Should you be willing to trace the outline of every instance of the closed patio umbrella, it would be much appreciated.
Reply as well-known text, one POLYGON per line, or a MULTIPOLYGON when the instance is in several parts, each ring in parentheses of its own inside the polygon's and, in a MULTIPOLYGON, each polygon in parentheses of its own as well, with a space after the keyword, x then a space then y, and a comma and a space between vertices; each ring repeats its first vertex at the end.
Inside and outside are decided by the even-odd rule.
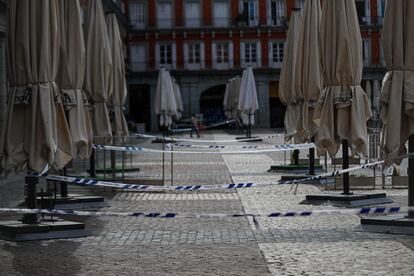
POLYGON ((248 134, 249 139, 251 136, 250 130, 252 125, 255 123, 255 119, 254 114, 259 108, 255 79, 254 78, 253 71, 252 67, 248 66, 244 71, 240 83, 240 90, 238 105, 238 109, 242 115, 243 124, 248 126, 249 129, 248 134))
POLYGON ((123 51, 123 45, 117 18, 115 13, 111 13, 107 15, 106 21, 108 30, 108 38, 111 49, 111 54, 113 66, 112 69, 112 79, 113 83, 112 88, 111 106, 113 109, 114 116, 112 124, 113 136, 128 136, 129 132, 123 109, 127 95, 127 91, 125 73, 125 65, 123 51))
POLYGON ((108 38, 108 33, 103 10, 101 0, 89 0, 88 13, 86 24, 86 67, 85 90, 92 104, 92 123, 94 136, 105 137, 106 142, 110 142, 112 135, 112 130, 107 107, 109 101, 112 93, 112 66, 111 49, 108 38))
MULTIPOLYGON (((326 151, 332 156, 336 154, 342 141, 343 151, 344 168, 348 168, 348 142, 357 151, 366 156, 368 152, 367 120, 371 117, 371 109, 367 96, 360 85, 362 77, 363 62, 362 53, 362 41, 355 4, 354 0, 332 0, 323 2, 320 36, 320 51, 325 87, 321 93, 314 115, 315 122, 319 127, 317 138, 317 143, 319 155, 323 155, 326 151)), ((344 194, 349 194, 349 175, 344 173, 344 194)))
POLYGON ((175 118, 177 120, 181 119, 183 111, 184 111, 182 99, 180 87, 179 86, 174 78, 172 78, 174 91, 174 95, 176 103, 177 111, 175 118))
POLYGON ((293 10, 289 23, 289 29, 287 35, 287 39, 285 43, 284 50, 285 54, 283 60, 279 83, 279 96, 282 103, 287 106, 286 109, 284 124, 285 124, 285 137, 286 141, 291 140, 297 133, 300 114, 300 99, 298 93, 298 91, 295 86, 296 61, 299 44, 300 30, 302 22, 301 13, 299 10, 293 10))
POLYGON ((177 107, 174 94, 173 87, 173 83, 170 77, 168 72, 163 68, 159 71, 156 89, 155 99, 154 106, 154 110, 157 115, 159 115, 159 125, 166 128, 170 127, 173 121, 173 117, 177 112, 177 107))
POLYGON ((239 114, 238 109, 238 105, 240 89, 240 82, 241 80, 239 76, 237 76, 231 79, 230 79, 226 85, 226 89, 224 98, 223 103, 223 107, 227 118, 237 120, 239 114))
POLYGON ((301 102, 300 115, 295 137, 295 142, 305 143, 311 140, 316 134, 318 129, 316 124, 313 121, 313 115, 320 92, 323 87, 323 82, 320 64, 319 45, 319 32, 321 13, 320 0, 309 0, 305 2, 302 14, 302 21, 298 43, 295 71, 295 84, 296 94, 301 102))
POLYGON ((10 0, 9 5, 9 72, 10 88, 8 100, 8 111, 4 142, 3 166, 7 169, 21 170, 27 168, 40 173, 48 164, 56 169, 62 169, 72 158, 72 143, 69 128, 66 122, 62 101, 58 88, 55 82, 59 63, 59 2, 43 0, 34 1, 20 0, 10 0))
POLYGON ((93 135, 86 95, 82 89, 84 81, 86 49, 85 48, 84 37, 81 20, 79 0, 63 0, 59 1, 60 21, 60 36, 61 40, 59 72, 57 80, 61 93, 65 107, 73 144, 73 155, 85 160, 90 157, 92 149, 92 141, 93 135))
POLYGON ((414 3, 411 1, 396 0, 392 1, 387 1, 383 30, 382 41, 384 52, 384 58, 388 72, 384 78, 381 95, 381 119, 384 124, 382 145, 385 156, 384 157, 387 165, 391 164, 398 160, 398 156, 405 155, 407 151, 405 144, 410 136, 414 134, 414 34, 412 30, 414 22, 414 3))
MULTIPOLYGON (((414 152, 414 116, 414 34, 413 30, 414 22, 414 2, 409 0, 395 0, 386 2, 386 6, 382 38, 385 62, 388 72, 384 78, 381 96, 381 119, 384 124, 382 136, 382 148, 384 152, 384 157, 386 165, 402 161, 400 156, 408 153, 405 144, 409 139, 409 149, 410 153, 414 152)), ((409 173, 408 206, 414 206, 414 184, 413 173, 414 167, 413 160, 409 159, 409 173)), ((409 210, 409 217, 414 218, 414 212, 409 210)))

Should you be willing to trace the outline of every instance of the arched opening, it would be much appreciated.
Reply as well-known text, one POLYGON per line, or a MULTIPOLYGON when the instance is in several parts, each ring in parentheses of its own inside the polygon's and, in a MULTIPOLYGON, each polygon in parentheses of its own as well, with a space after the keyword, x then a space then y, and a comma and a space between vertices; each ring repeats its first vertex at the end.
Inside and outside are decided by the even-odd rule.
POLYGON ((209 88, 203 92, 200 97, 200 111, 203 115, 203 120, 205 124, 208 124, 217 122, 222 121, 226 119, 223 108, 223 103, 225 90, 226 86, 224 85, 214 86, 209 88))
POLYGON ((151 119, 150 92, 150 86, 146 84, 133 84, 129 86, 129 112, 128 121, 132 121, 136 124, 144 124, 145 130, 148 131, 151 129, 151 122, 150 117, 151 119))

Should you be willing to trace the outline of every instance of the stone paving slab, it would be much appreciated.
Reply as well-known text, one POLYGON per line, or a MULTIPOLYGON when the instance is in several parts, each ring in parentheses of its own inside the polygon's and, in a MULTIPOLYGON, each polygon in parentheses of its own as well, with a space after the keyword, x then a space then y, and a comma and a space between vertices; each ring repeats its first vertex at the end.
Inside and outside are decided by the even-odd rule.
POLYGON ((386 240, 371 240, 369 241, 340 241, 328 243, 319 242, 303 243, 285 243, 285 242, 266 244, 260 244, 260 248, 266 257, 270 270, 273 275, 397 275, 401 276, 408 275, 413 275, 414 267, 414 252, 398 242, 386 240), (282 252, 289 252, 289 254, 282 254, 282 252))

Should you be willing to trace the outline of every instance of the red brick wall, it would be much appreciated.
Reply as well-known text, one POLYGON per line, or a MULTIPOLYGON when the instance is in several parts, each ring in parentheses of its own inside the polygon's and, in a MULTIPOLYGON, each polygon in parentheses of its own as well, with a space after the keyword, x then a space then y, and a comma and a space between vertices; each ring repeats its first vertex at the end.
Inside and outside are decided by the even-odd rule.
POLYGON ((236 68, 240 68, 240 55, 241 57, 240 48, 240 35, 239 33, 235 34, 237 33, 233 34, 233 43, 234 51, 233 49, 234 59, 234 67, 236 68))
POLYGON ((206 26, 211 26, 212 24, 212 0, 203 0, 202 3, 202 7, 203 25, 206 26))
MULTIPOLYGON (((183 4, 183 0, 174 0, 174 5, 173 5, 175 21, 175 25, 178 26, 183 26, 184 10, 183 4)), ((155 2, 154 0, 153 2, 155 2)))
POLYGON ((212 39, 211 35, 205 35, 204 39, 205 55, 205 65, 207 69, 212 68, 212 54, 211 56, 212 50, 212 39))
POLYGON ((236 18, 239 13, 239 1, 237 0, 231 0, 231 22, 232 24, 235 18, 236 18))
POLYGON ((261 34, 260 40, 261 42, 261 49, 262 55, 261 53, 262 59, 262 66, 263 68, 267 68, 268 66, 269 56, 268 41, 269 43, 268 35, 266 34, 261 34))
POLYGON ((176 48, 177 54, 176 52, 177 62, 177 68, 179 69, 183 69, 184 67, 184 63, 183 46, 184 40, 182 36, 176 38, 176 48))
POLYGON ((149 57, 148 62, 149 60, 149 68, 151 69, 155 69, 155 54, 156 56, 155 50, 155 46, 156 40, 155 42, 155 37, 150 37, 148 40, 148 51, 149 57))
POLYGON ((267 21, 267 1, 265 0, 259 0, 259 24, 264 25, 266 25, 267 21))
POLYGON ((156 25, 156 1, 147 1, 148 5, 148 23, 150 27, 155 27, 156 25))

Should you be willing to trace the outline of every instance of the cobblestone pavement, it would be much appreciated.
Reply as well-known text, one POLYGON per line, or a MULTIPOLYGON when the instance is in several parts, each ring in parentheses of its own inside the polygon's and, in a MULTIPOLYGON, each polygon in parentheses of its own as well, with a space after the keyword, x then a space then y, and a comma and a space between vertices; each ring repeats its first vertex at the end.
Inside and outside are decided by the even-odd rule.
MULTIPOLYGON (((69 219, 84 222, 93 235, 85 238, 16 243, 0 241, 0 275, 163 275, 167 274, 180 275, 397 275, 414 275, 414 239, 404 235, 390 235, 366 233, 358 230, 359 217, 355 215, 276 219, 258 218, 258 226, 249 218, 177 218, 173 219, 118 217, 73 217, 69 219)), ((109 189, 93 192, 103 195, 110 206, 99 210, 119 212, 135 211, 144 212, 212 213, 262 213, 274 211, 327 209, 334 207, 301 205, 304 195, 325 189, 308 185, 300 186, 297 194, 293 195, 290 186, 275 186, 233 191, 143 193, 137 192, 113 192, 109 189)), ((284 162, 284 153, 269 153, 265 154, 225 155, 174 155, 175 184, 223 184, 235 182, 276 183, 281 175, 266 172, 272 164, 284 162)), ((0 181, 0 205, 13 207, 22 201, 23 189, 23 176, 19 175, 0 181)), ((133 162, 142 170, 138 173, 131 173, 131 177, 148 175, 160 178, 161 155, 133 155, 133 162)), ((398 205, 407 205, 406 190, 386 190, 398 205)), ((217 131, 213 134, 205 134, 205 139, 228 139, 233 136, 217 131)), ((283 142, 281 137, 260 143, 274 144, 283 142)), ((70 190, 85 193, 92 190, 83 188, 70 188, 70 190)), ((143 140, 140 144, 150 147, 160 147, 143 140)), ((74 171, 82 169, 83 165, 74 164, 74 171)), ((18 217, 0 215, 0 220, 18 217)), ((270 131, 258 132, 254 135, 270 134, 270 131)))

